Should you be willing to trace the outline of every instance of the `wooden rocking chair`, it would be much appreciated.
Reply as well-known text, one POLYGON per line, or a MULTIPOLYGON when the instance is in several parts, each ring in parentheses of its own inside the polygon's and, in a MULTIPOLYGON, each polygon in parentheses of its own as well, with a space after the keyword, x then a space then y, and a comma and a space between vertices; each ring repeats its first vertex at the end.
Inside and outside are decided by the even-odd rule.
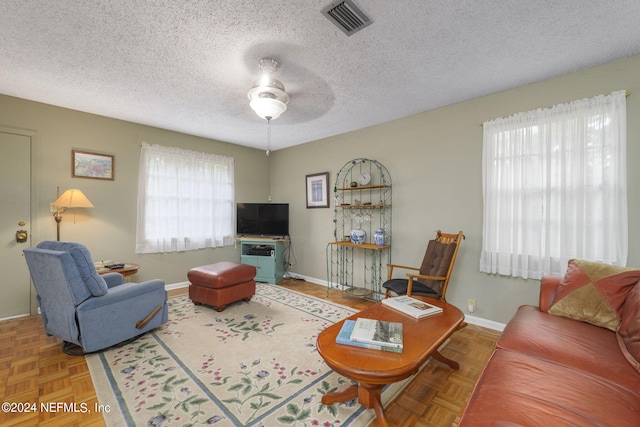
POLYGON ((389 264, 388 280, 382 286, 386 289, 385 298, 395 295, 421 295, 439 299, 446 301, 446 293, 461 241, 465 238, 461 230, 456 234, 446 234, 438 230, 435 239, 429 241, 421 267, 412 267, 394 264, 389 264), (410 270, 415 273, 406 273, 407 278, 393 278, 394 269, 410 270))

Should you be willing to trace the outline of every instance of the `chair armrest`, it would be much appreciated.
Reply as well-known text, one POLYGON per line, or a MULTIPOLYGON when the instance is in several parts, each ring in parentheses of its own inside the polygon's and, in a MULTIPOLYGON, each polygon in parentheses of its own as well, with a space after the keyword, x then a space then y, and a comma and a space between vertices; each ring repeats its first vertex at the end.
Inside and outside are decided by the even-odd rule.
POLYGON ((388 264, 386 265, 390 268, 399 268, 413 270, 419 271, 421 269, 414 267, 406 266, 394 264, 388 264))
POLYGON ((102 275, 102 276, 106 283, 108 288, 111 288, 120 285, 124 283, 124 277, 122 274, 115 272, 111 272, 113 273, 106 273, 102 275))
POLYGON ((446 277, 437 276, 433 276, 416 274, 411 274, 407 273, 406 276, 412 279, 417 279, 436 280, 446 280, 446 277))
POLYGON ((89 298, 77 307, 77 311, 89 311, 93 309, 128 300, 133 300, 137 297, 149 293, 157 292, 159 290, 164 291, 164 281, 156 279, 138 283, 125 283, 109 289, 108 293, 102 296, 89 298))
POLYGON ((421 269, 414 267, 406 266, 395 264, 387 264, 388 270, 388 276, 387 280, 392 280, 393 276, 393 272, 394 268, 404 269, 418 271, 421 269))
POLYGON ((561 277, 555 276, 544 276, 541 280, 539 298, 539 310, 546 313, 549 309, 555 297, 556 291, 562 279, 561 277))
POLYGON ((106 348, 134 337, 159 326, 168 320, 167 294, 162 280, 152 280, 141 283, 125 283, 109 289, 107 294, 99 297, 89 298, 76 307, 76 317, 81 339, 82 346, 87 353, 106 348), (139 326, 145 322, 145 326, 139 326))

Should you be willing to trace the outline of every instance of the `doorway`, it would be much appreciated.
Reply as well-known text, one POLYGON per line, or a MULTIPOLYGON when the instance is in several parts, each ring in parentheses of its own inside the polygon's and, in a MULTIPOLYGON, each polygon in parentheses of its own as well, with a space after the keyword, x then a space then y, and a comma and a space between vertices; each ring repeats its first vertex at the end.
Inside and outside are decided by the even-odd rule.
POLYGON ((29 272, 22 251, 30 246, 32 226, 31 221, 31 161, 34 133, 0 127, 0 195, 1 202, 0 207, 0 271, 2 275, 0 279, 0 320, 34 314, 36 310, 35 293, 32 289, 29 272))

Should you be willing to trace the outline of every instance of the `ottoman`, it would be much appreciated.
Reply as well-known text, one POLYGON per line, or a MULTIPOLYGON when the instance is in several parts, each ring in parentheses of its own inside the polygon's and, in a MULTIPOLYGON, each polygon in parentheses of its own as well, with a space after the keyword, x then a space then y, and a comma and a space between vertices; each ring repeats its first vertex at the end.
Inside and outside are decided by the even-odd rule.
POLYGON ((218 311, 222 311, 228 304, 242 300, 249 301, 254 294, 256 288, 254 278, 256 274, 256 267, 244 264, 239 264, 232 262, 220 262, 218 263, 192 268, 188 273, 189 284, 189 297, 195 305, 204 304, 212 306, 218 311))

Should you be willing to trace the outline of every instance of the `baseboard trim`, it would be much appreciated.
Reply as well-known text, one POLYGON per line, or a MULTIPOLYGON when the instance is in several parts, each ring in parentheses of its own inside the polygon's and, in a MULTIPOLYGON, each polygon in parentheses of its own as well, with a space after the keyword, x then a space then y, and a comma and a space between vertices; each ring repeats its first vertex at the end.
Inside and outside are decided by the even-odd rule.
POLYGON ((465 322, 478 326, 502 332, 506 326, 505 324, 486 319, 477 317, 475 316, 465 315, 465 322))
POLYGON ((24 314, 22 314, 0 318, 0 322, 8 320, 16 319, 30 316, 29 312, 24 314))
POLYGON ((295 273, 286 273, 284 278, 290 279, 307 281, 312 283, 317 284, 324 286, 328 286, 328 282, 327 281, 295 273))
POLYGON ((179 289, 186 288, 189 286, 190 282, 180 282, 172 284, 166 284, 165 286, 166 291, 173 290, 179 289))

